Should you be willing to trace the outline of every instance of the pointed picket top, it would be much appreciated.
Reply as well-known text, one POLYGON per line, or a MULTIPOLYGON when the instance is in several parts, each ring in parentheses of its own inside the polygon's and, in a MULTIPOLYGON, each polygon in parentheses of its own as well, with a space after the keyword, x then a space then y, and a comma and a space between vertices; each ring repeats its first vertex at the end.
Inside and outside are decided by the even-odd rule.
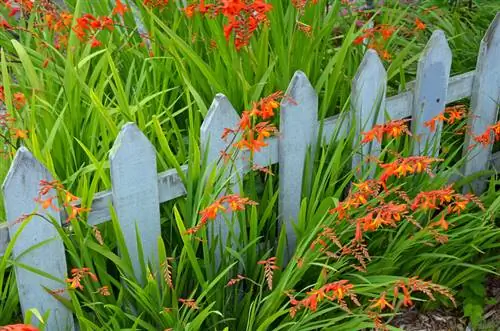
MULTIPOLYGON (((314 88, 303 71, 296 71, 290 82, 285 94, 286 96, 281 103, 281 107, 291 107, 289 106, 300 107, 301 105, 301 101, 312 102, 317 102, 318 98, 316 92, 314 88)), ((311 117, 316 117, 311 110, 306 113, 311 117)))
POLYGON ((413 155, 420 155, 439 156, 442 121, 436 121, 434 130, 424 124, 426 124, 444 111, 446 105, 448 85, 450 74, 452 59, 452 54, 445 36, 444 32, 440 30, 436 30, 432 35, 423 52, 419 60, 418 65, 413 104, 412 120, 412 130, 415 137, 413 155))
POLYGON ((208 162, 211 163, 219 159, 221 151, 224 151, 229 145, 231 138, 230 136, 226 142, 222 137, 225 128, 233 129, 237 127, 240 120, 240 117, 230 102, 225 95, 218 93, 215 97, 201 126, 200 131, 202 147, 208 154, 208 162))
MULTIPOLYGON (((59 282, 44 277, 20 267, 15 267, 18 291, 22 310, 25 315, 30 308, 36 308, 42 315, 50 310, 50 316, 45 325, 47 329, 58 331, 74 329, 72 313, 43 288, 57 290, 64 286, 64 280, 67 276, 67 270, 64 246, 55 227, 40 216, 34 216, 30 219, 24 220, 27 224, 19 235, 13 249, 13 257, 18 262, 47 273, 57 278, 59 282), (28 253, 24 252, 42 241, 46 243, 28 253)), ((43 210, 35 200, 38 196, 41 180, 52 180, 50 173, 25 147, 21 147, 17 152, 8 174, 2 186, 7 217, 7 221, 10 225, 8 229, 10 238, 14 237, 21 227, 20 217, 36 212, 61 224, 59 213, 51 209, 43 210)), ((56 192, 52 191, 47 196, 55 196, 56 192)), ((37 326, 37 321, 33 318, 32 323, 37 326)), ((68 299, 67 293, 62 295, 68 299)), ((52 202, 57 206, 57 200, 52 202)))
POLYGON ((318 96, 305 74, 300 71, 296 71, 282 100, 280 114, 279 153, 279 176, 280 180, 279 211, 281 218, 281 223, 286 226, 287 236, 287 259, 291 257, 296 245, 296 238, 293 227, 298 218, 301 200, 303 179, 305 175, 309 183, 311 174, 304 174, 306 154, 309 150, 314 152, 317 135, 318 96))
MULTIPOLYGON (((365 54, 352 83, 351 109, 352 115, 352 123, 355 123, 355 137, 359 137, 354 142, 353 150, 358 151, 353 157, 353 162, 352 166, 355 171, 356 176, 363 177, 369 167, 364 165, 366 156, 377 156, 380 152, 380 143, 375 141, 363 145, 359 152, 359 142, 362 136, 361 133, 370 130, 375 124, 382 124, 384 121, 385 97, 386 93, 387 73, 376 51, 370 49, 365 54)), ((373 176, 373 167, 369 174, 369 176, 373 176)))
POLYGON ((157 240, 161 234, 160 223, 159 196, 155 149, 148 139, 134 123, 127 123, 122 128, 110 152, 110 165, 112 185, 112 200, 125 240, 136 278, 141 282, 145 282, 141 268, 141 262, 143 258, 155 268, 159 267, 157 247, 157 240), (140 256, 137 244, 136 227, 139 232, 144 256, 140 256))
POLYGON ((419 64, 426 65, 437 61, 441 61, 445 58, 451 62, 452 53, 447 40, 445 33, 441 30, 435 30, 432 35, 422 53, 419 60, 419 64))
MULTIPOLYGON (((472 90, 471 101, 471 112, 468 123, 470 128, 471 134, 466 136, 464 148, 464 154, 468 156, 464 168, 464 175, 468 175, 488 169, 488 160, 492 151, 492 146, 483 146, 476 143, 473 138, 484 133, 488 127, 496 122, 498 113, 498 104, 500 101, 500 13, 497 13, 496 17, 490 25, 481 43, 477 61, 472 90)), ((481 179, 473 183, 472 188, 475 193, 480 194, 486 187, 486 182, 481 179)))

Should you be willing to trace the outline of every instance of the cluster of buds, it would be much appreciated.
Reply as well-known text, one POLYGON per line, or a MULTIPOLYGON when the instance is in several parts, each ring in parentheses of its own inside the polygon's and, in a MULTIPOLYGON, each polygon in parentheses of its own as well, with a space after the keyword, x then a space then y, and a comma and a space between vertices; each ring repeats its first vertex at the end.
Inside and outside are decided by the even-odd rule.
POLYGON ((66 279, 66 282, 70 284, 70 288, 83 290, 84 287, 81 283, 82 279, 83 279, 88 276, 95 282, 99 281, 98 280, 95 274, 91 272, 89 268, 83 267, 85 268, 73 268, 71 271, 72 278, 70 278, 66 279))

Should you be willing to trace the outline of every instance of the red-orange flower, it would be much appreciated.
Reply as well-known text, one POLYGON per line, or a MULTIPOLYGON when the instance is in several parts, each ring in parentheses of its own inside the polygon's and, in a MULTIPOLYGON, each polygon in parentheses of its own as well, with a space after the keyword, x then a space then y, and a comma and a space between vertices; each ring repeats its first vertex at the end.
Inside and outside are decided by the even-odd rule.
POLYGON ((118 14, 122 16, 128 11, 127 5, 126 7, 124 4, 120 1, 122 0, 115 0, 115 6, 113 10, 113 14, 118 14))
POLYGON ((199 224, 194 227, 190 228, 186 230, 186 234, 194 234, 201 230, 209 220, 215 220, 220 212, 224 212, 228 208, 232 211, 243 211, 246 205, 253 205, 258 204, 248 198, 244 198, 236 194, 232 194, 230 195, 222 196, 200 212, 201 217, 199 224))
POLYGON ((10 324, 12 325, 8 325, 0 327, 0 331, 39 331, 39 329, 31 325, 25 324, 10 324))
POLYGON ((386 134, 393 138, 401 137, 404 134, 411 136, 411 132, 410 132, 406 123, 410 120, 406 119, 404 120, 393 120, 384 124, 379 124, 375 125, 372 129, 366 132, 361 132, 364 137, 361 142, 362 144, 370 142, 375 139, 379 142, 381 142, 384 134, 386 134))
POLYGON ((315 289, 307 292, 306 297, 300 301, 295 298, 290 296, 290 303, 292 306, 290 313, 293 318, 298 310, 302 308, 308 309, 313 312, 317 310, 318 304, 325 299, 331 301, 335 301, 345 310, 349 311, 346 303, 343 299, 347 296, 350 297, 351 301, 357 305, 360 305, 355 294, 352 292, 353 286, 346 280, 341 280, 336 282, 326 284, 318 289, 315 289))
POLYGON ((391 309, 392 310, 394 310, 394 308, 386 299, 386 293, 383 293, 380 298, 372 300, 371 301, 375 303, 369 307, 374 308, 378 308, 382 311, 383 310, 387 307, 391 309))
POLYGON ((416 29, 419 30, 425 30, 426 28, 426 26, 420 19, 416 18, 415 21, 416 29))
POLYGON ((13 103, 15 108, 19 110, 19 109, 23 108, 26 104, 26 99, 25 95, 21 92, 18 92, 13 94, 13 103))

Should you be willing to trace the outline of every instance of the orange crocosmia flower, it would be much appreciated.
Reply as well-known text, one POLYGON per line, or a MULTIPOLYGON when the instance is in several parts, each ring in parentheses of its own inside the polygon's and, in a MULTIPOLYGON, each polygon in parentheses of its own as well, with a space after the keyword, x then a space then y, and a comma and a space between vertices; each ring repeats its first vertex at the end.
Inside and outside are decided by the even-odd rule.
POLYGON ((12 29, 12 26, 4 19, 0 21, 0 28, 8 29, 12 29))
POLYGON ((392 26, 383 25, 385 26, 381 26, 379 31, 382 36, 384 40, 388 40, 392 35, 395 32, 396 28, 392 26))
POLYGON ((12 8, 8 15, 9 17, 13 17, 14 16, 18 13, 20 12, 20 7, 15 7, 13 8, 12 8))
POLYGON ((183 9, 184 12, 188 18, 192 18, 195 12, 197 6, 195 5, 197 4, 193 4, 189 5, 183 9))
POLYGON ((15 129, 14 136, 14 138, 21 139, 26 139, 28 136, 28 131, 26 130, 19 129, 15 129))
POLYGON ((34 200, 39 203, 43 209, 47 209, 51 208, 54 210, 58 211, 59 209, 53 202, 56 197, 49 197, 44 199, 38 198, 34 200))
POLYGON ((445 215, 443 214, 440 219, 439 221, 435 222, 430 225, 432 227, 440 227, 444 230, 448 230, 449 224, 445 219, 445 215))
POLYGON ((300 301, 289 295, 291 307, 290 312, 293 319, 298 309, 304 308, 313 312, 317 310, 318 304, 325 299, 332 301, 336 301, 342 308, 347 310, 347 306, 344 299, 347 295, 356 305, 360 305, 355 295, 352 291, 354 285, 349 284, 347 280, 341 280, 336 282, 325 284, 321 288, 312 290, 306 293, 306 297, 300 301))
POLYGON ((457 201, 453 202, 449 207, 450 212, 460 214, 460 212, 465 210, 467 205, 469 202, 469 200, 467 199, 463 199, 465 200, 457 201))
POLYGON ((466 109, 465 105, 455 105, 457 106, 453 106, 447 107, 445 108, 445 112, 448 116, 447 121, 447 123, 452 124, 464 118, 466 114, 466 109))
POLYGON ((375 125, 372 129, 366 132, 362 132, 363 137, 364 137, 361 142, 363 144, 370 142, 372 142, 375 138, 378 142, 382 142, 384 132, 383 127, 383 125, 375 125))
POLYGON ((201 211, 200 213, 201 217, 200 222, 204 224, 205 223, 209 220, 213 220, 217 218, 217 213, 220 211, 225 211, 225 207, 221 204, 220 200, 217 200, 206 208, 201 211))
POLYGON ((403 291, 403 304, 405 307, 409 307, 413 305, 413 303, 411 299, 411 294, 404 281, 399 281, 395 284, 394 289, 394 296, 397 297, 398 297, 399 293, 398 288, 401 288, 403 291))
POLYGON ((251 199, 240 197, 240 196, 236 194, 231 194, 233 195, 228 195, 224 196, 219 199, 222 202, 227 203, 231 211, 241 211, 245 209, 245 205, 254 205, 257 203, 256 202, 249 200, 251 199))
POLYGON ((410 136, 412 135, 408 128, 407 122, 411 120, 408 119, 404 119, 406 120, 394 120, 389 122, 384 125, 384 132, 388 135, 393 138, 401 137, 404 133, 410 136))
POLYGON ((365 35, 362 35, 354 39, 353 44, 356 45, 360 45, 364 42, 365 38, 365 35))
POLYGON ((239 122, 239 129, 242 130, 249 129, 251 126, 250 112, 246 111, 242 113, 242 116, 239 122))
POLYGON ((382 311, 383 310, 387 307, 391 309, 392 310, 394 310, 394 308, 386 299, 386 293, 383 293, 379 299, 370 300, 375 303, 369 307, 374 308, 378 308, 382 311))
POLYGON ((455 191, 450 187, 446 187, 443 189, 424 192, 421 192, 415 197, 411 206, 411 210, 415 210, 419 208, 423 210, 432 209, 436 209, 440 206, 450 203, 454 199, 455 191))
POLYGON ((259 122, 255 127, 255 131, 257 132, 258 136, 257 140, 262 140, 271 136, 271 134, 275 133, 277 130, 275 126, 266 122, 259 122))
POLYGON ((419 30, 425 30, 426 28, 426 26, 420 19, 416 18, 415 21, 416 29, 419 30))
POLYGON ((243 139, 233 145, 240 150, 243 150, 248 149, 251 153, 260 151, 262 147, 266 147, 268 145, 261 139, 256 139, 252 137, 249 137, 251 138, 247 140, 243 139))
POLYGON ((91 48, 96 48, 102 46, 102 42, 98 40, 94 35, 91 40, 91 48))
POLYGON ((381 56, 384 60, 388 61, 392 59, 392 55, 386 50, 384 50, 381 52, 381 56))
POLYGON ((26 104, 26 99, 25 95, 21 92, 18 92, 13 94, 13 99, 15 108, 19 110, 19 109, 23 108, 26 104))
POLYGON ((115 0, 115 6, 113 10, 113 14, 117 14, 123 16, 128 10, 127 6, 124 5, 121 1, 122 0, 115 0))
POLYGON ((473 137, 474 141, 484 146, 485 147, 493 143, 493 139, 490 131, 488 128, 483 134, 476 136, 473 137))
POLYGON ((25 324, 13 324, 9 325, 3 326, 0 327, 0 331, 39 331, 39 329, 31 325, 25 324))
POLYGON ((79 207, 75 206, 71 206, 71 211, 66 221, 69 222, 72 220, 76 219, 77 217, 78 216, 86 212, 88 212, 91 210, 88 208, 79 207))
POLYGON ((222 0, 222 12, 224 16, 229 17, 233 17, 237 15, 243 10, 246 8, 246 4, 243 1, 239 0, 222 0))
POLYGON ((444 114, 444 112, 442 112, 430 120, 425 122, 424 125, 429 128, 429 129, 431 132, 435 132, 437 123, 439 122, 443 122, 447 120, 444 114))

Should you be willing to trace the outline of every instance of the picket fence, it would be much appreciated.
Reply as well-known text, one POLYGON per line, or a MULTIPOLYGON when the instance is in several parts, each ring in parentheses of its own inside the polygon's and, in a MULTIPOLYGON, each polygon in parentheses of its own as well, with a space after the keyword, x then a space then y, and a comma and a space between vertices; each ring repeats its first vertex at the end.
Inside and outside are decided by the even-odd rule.
MULTIPOLYGON (((439 146, 440 128, 432 133, 423 124, 443 111, 447 103, 471 97, 471 114, 469 124, 473 134, 480 134, 497 120, 500 95, 500 12, 492 23, 482 41, 475 71, 450 77, 452 55, 443 31, 434 31, 419 61, 416 81, 409 84, 409 89, 395 96, 386 98, 386 72, 376 52, 368 49, 353 81, 350 112, 329 118, 323 123, 322 140, 332 143, 355 129, 356 138, 376 123, 383 123, 387 118, 394 119, 413 118, 412 131, 422 137, 414 150, 415 155, 427 154, 434 155, 438 151, 425 146, 439 146)), ((48 170, 25 148, 21 147, 18 151, 3 185, 7 222, 0 227, 0 256, 8 252, 17 262, 15 270, 21 307, 24 314, 32 307, 43 313, 50 311, 46 329, 52 331, 75 330, 72 313, 43 289, 59 289, 67 275, 67 268, 64 246, 54 226, 34 216, 19 234, 20 224, 14 223, 18 218, 35 210, 40 180, 53 178, 48 170), (28 269, 37 269, 53 276, 48 279, 28 269), (18 236, 13 245, 7 245, 14 236, 18 236)), ((160 203, 178 198, 187 193, 177 171, 173 169, 157 174, 155 148, 134 123, 128 123, 122 128, 110 153, 112 189, 95 195, 88 218, 89 225, 96 225, 110 220, 110 205, 115 210, 125 238, 134 268, 140 280, 140 260, 136 240, 136 226, 139 231, 145 258, 151 263, 157 262, 156 240, 160 234, 160 203)), ((316 143, 319 125, 317 118, 318 108, 318 97, 306 76, 300 71, 295 73, 287 91, 293 102, 287 99, 282 102, 278 136, 267 139, 268 146, 254 155, 255 164, 266 166, 279 163, 279 214, 287 232, 288 248, 292 250, 296 242, 291 222, 297 218, 300 206, 302 181, 304 174, 306 152, 316 143)), ((201 127, 201 147, 208 156, 208 164, 214 164, 229 143, 220 138, 224 128, 236 126, 240 117, 224 95, 217 94, 201 127)), ((500 171, 500 153, 492 154, 491 148, 474 146, 474 142, 467 136, 464 148, 468 156, 462 173, 468 175, 493 167, 500 171)), ((363 147, 353 161, 353 167, 362 166, 364 156, 377 153, 380 146, 372 144, 363 147)), ((227 242, 227 229, 223 222, 216 223, 221 225, 215 230, 224 244, 235 245, 227 242)), ((38 210, 61 223, 60 213, 49 210, 38 210)), ((246 162, 238 162, 237 171, 242 174, 251 170, 246 162)), ((485 189, 485 180, 474 182, 474 191, 479 192, 485 189)), ((187 164, 181 170, 187 172, 187 164)))

